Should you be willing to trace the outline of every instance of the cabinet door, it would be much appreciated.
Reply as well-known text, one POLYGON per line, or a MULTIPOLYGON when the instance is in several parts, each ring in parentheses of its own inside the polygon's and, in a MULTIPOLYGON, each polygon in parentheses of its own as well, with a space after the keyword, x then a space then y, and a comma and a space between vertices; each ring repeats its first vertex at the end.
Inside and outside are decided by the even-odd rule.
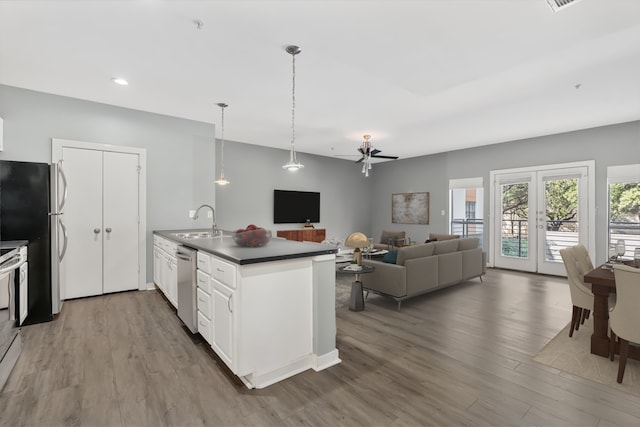
POLYGON ((28 263, 24 263, 20 268, 19 275, 20 273, 19 286, 20 290, 19 313, 19 324, 21 325, 27 317, 28 313, 28 263))
POLYGON ((138 243, 138 197, 138 166, 139 162, 137 154, 109 152, 104 152, 103 169, 103 199, 104 203, 103 214, 104 238, 103 249, 103 292, 107 293, 138 289, 139 258, 138 243))
POLYGON ((161 287, 160 282, 161 276, 162 262, 162 258, 160 249, 156 246, 154 246, 153 253, 153 280, 155 284, 159 287, 161 287))
POLYGON ((98 151, 64 147, 62 157, 68 184, 68 196, 64 209, 65 221, 67 225, 68 241, 67 252, 61 264, 61 293, 62 299, 76 298, 102 294, 102 213, 103 209, 102 190, 102 152, 98 151))
POLYGON ((212 347, 217 354, 227 365, 233 371, 235 370, 234 361, 234 299, 233 301, 234 292, 216 280, 212 279, 214 286, 212 295, 213 301, 212 307, 213 309, 212 347))
POLYGON ((177 308, 177 261, 176 257, 172 256, 167 256, 168 272, 168 276, 166 279, 166 284, 167 288, 166 291, 166 295, 170 302, 177 308))

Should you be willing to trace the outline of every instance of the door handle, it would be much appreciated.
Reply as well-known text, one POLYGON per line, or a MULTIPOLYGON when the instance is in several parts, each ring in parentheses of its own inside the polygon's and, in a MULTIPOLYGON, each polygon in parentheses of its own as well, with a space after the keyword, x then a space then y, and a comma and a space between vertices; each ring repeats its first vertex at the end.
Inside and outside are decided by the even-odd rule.
POLYGON ((109 227, 104 230, 108 233, 111 233, 112 229, 109 227))
POLYGON ((100 233, 100 229, 98 228, 94 228, 93 232, 96 234, 99 234, 100 233))

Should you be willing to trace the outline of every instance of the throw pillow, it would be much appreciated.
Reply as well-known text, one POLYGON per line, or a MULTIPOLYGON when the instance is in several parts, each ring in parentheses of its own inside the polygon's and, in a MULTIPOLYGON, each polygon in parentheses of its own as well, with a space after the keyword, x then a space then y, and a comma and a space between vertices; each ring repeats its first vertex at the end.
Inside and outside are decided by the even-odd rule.
POLYGON ((393 250, 395 251, 390 251, 386 254, 383 257, 382 261, 388 263, 396 264, 397 258, 398 253, 397 250, 393 250))

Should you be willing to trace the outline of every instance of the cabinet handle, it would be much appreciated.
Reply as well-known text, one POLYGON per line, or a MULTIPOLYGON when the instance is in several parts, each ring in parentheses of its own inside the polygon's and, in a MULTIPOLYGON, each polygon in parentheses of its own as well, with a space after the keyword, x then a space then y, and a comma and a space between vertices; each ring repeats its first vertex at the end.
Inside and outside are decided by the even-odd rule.
POLYGON ((111 233, 112 229, 109 227, 104 230, 108 233, 111 233))
POLYGON ((229 299, 228 300, 228 308, 231 313, 233 313, 233 310, 231 304, 232 299, 233 295, 234 294, 230 295, 229 299))
POLYGON ((100 233, 100 229, 98 228, 94 228, 93 232, 96 234, 99 234, 100 233))

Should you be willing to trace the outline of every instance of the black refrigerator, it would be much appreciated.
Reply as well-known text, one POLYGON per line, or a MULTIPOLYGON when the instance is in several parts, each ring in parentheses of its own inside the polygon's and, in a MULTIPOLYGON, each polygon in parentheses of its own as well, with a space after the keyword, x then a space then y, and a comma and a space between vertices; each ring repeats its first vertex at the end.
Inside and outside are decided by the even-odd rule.
POLYGON ((0 161, 0 241, 28 240, 28 314, 23 326, 53 320, 52 309, 51 229, 50 208, 51 199, 50 192, 51 185, 50 164, 11 161, 0 161))

